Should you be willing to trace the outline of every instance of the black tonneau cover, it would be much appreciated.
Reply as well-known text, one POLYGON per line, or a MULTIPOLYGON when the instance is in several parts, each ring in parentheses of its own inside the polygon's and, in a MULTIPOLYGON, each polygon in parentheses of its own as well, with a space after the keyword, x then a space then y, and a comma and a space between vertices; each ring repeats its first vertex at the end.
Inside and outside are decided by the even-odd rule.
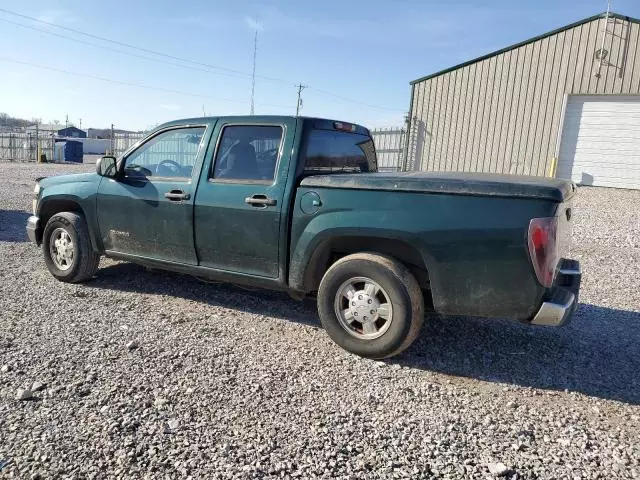
POLYGON ((553 178, 494 174, 467 173, 451 172, 403 172, 401 173, 370 173, 319 175, 306 177, 301 182, 301 186, 310 187, 357 189, 395 191, 492 196, 542 199, 555 201, 560 203, 569 199, 575 193, 575 186, 572 182, 553 178))

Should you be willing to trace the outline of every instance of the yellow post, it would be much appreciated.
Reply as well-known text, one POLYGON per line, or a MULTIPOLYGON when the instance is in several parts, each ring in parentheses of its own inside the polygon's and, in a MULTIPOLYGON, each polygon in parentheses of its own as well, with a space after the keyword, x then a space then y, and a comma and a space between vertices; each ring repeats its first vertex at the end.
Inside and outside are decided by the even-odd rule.
POLYGON ((551 161, 550 168, 549 167, 548 177, 552 177, 551 178, 555 177, 557 166, 557 157, 554 156, 551 161))

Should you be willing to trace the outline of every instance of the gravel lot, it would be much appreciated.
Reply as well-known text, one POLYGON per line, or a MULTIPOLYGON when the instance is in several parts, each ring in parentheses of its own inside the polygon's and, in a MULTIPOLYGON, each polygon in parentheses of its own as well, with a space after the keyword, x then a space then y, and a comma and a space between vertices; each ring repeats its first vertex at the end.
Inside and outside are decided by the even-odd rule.
POLYGON ((25 240, 24 226, 31 204, 34 177, 91 170, 93 165, 0 164, 0 472, 8 478, 319 478, 492 478, 640 478, 640 192, 581 187, 576 200, 573 255, 581 260, 584 273, 582 301, 572 325, 559 329, 531 328, 503 321, 461 318, 429 319, 420 339, 406 353, 386 363, 363 360, 341 350, 321 331, 313 304, 296 302, 285 295, 200 283, 190 277, 152 271, 130 264, 103 259, 97 278, 81 286, 56 282, 46 269, 39 250, 25 240), (16 400, 18 389, 35 389, 33 400, 16 400))

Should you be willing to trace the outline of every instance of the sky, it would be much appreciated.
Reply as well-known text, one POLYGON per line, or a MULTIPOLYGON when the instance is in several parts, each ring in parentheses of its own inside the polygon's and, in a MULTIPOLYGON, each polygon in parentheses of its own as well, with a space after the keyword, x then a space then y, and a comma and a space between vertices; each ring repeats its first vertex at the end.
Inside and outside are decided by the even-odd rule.
MULTIPOLYGON (((409 106, 410 81, 607 10, 605 0, 459 1, 294 0, 268 1, 217 0, 143 1, 31 0, 27 2, 0 0, 0 110, 13 116, 65 123, 66 118, 77 126, 100 128, 114 124, 116 128, 142 130, 172 119, 208 115, 244 115, 250 113, 254 36, 258 32, 255 95, 255 114, 295 115, 298 83, 305 85, 301 114, 339 119, 374 127, 400 126, 409 106)), ((640 18, 640 0, 612 0, 612 12, 640 18)))

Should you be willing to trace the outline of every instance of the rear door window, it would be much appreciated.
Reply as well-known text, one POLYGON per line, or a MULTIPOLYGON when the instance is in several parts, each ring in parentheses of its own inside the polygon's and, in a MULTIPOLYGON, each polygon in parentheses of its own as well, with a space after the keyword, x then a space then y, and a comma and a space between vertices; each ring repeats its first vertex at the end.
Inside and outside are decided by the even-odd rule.
POLYGON ((377 172, 377 161, 374 143, 369 136, 341 131, 313 129, 309 131, 304 158, 304 174, 356 173, 377 172))
POLYGON ((240 183, 253 182, 260 182, 273 183, 276 165, 279 157, 283 134, 283 128, 279 126, 257 126, 231 125, 223 128, 214 164, 213 179, 240 183))

